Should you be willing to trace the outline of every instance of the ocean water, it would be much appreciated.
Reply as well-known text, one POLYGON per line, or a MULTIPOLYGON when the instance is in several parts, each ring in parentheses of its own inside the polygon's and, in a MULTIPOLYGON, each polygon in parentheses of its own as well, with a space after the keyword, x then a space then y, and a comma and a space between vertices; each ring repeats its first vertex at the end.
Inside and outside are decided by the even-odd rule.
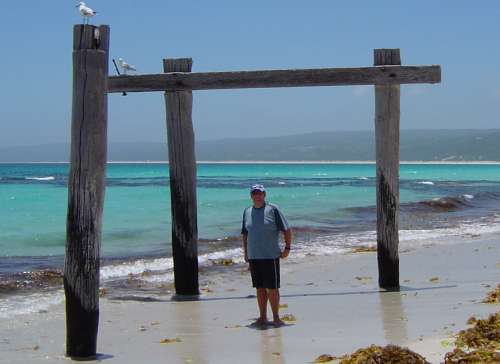
MULTIPOLYGON (((375 245, 375 166, 371 164, 198 164, 197 176, 198 219, 200 264, 209 267, 212 259, 222 257, 241 262, 239 234, 243 209, 250 205, 249 185, 262 182, 267 188, 267 200, 280 206, 294 228, 296 237, 293 254, 295 259, 306 259, 307 254, 337 254, 358 245, 375 245)), ((63 299, 60 287, 60 270, 63 266, 67 201, 67 164, 0 164, 0 317, 39 310, 63 299)), ((132 292, 136 286, 130 284, 130 276, 154 286, 172 281, 170 196, 167 164, 133 164, 110 164, 107 168, 107 182, 103 223, 101 276, 103 285, 118 292, 132 292)), ((500 164, 402 164, 400 170, 400 239, 402 243, 453 234, 493 232, 500 231, 500 164)))

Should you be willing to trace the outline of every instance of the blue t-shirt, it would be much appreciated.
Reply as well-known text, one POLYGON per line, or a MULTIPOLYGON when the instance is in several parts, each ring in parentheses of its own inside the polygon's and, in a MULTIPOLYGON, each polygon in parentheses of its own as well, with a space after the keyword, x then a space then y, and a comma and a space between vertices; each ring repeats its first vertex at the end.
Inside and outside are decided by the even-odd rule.
POLYGON ((241 233, 247 235, 247 253, 249 259, 274 259, 279 257, 281 251, 279 245, 279 232, 288 230, 290 227, 286 219, 277 206, 272 204, 266 203, 263 207, 259 208, 251 207, 246 208, 243 214, 242 229, 241 233))

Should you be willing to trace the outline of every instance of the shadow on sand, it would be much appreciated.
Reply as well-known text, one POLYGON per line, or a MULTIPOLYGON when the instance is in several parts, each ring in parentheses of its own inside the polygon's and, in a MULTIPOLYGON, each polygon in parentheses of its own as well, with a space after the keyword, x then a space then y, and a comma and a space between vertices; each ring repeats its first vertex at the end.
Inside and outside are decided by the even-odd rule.
MULTIPOLYGON (((186 299, 182 299, 177 295, 172 296, 170 299, 162 299, 154 297, 129 295, 127 296, 115 296, 109 297, 109 300, 148 302, 172 302, 179 303, 187 301, 213 301, 234 300, 255 299, 256 295, 222 297, 207 297, 203 295, 190 296, 186 299)), ((279 296, 282 298, 305 297, 332 296, 361 295, 388 293, 389 291, 378 289, 376 290, 355 291, 333 292, 318 292, 299 294, 283 294, 279 296)), ((442 286, 422 287, 415 287, 401 286, 399 292, 415 292, 433 290, 448 289, 457 287, 457 285, 440 285, 442 286)))

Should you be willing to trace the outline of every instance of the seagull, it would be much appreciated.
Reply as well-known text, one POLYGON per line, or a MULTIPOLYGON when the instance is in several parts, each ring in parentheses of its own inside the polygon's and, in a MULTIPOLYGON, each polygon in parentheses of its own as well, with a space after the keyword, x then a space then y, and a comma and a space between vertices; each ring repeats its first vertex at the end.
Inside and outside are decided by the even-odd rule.
POLYGON ((84 25, 86 20, 86 24, 88 24, 90 16, 91 17, 92 17, 98 13, 86 6, 85 2, 80 2, 75 6, 79 8, 79 11, 82 16, 84 20, 84 25))
POLYGON ((118 58, 118 62, 120 66, 120 67, 123 71, 123 74, 126 75, 127 73, 127 71, 136 71, 136 70, 135 66, 131 65, 126 62, 121 58, 118 58))

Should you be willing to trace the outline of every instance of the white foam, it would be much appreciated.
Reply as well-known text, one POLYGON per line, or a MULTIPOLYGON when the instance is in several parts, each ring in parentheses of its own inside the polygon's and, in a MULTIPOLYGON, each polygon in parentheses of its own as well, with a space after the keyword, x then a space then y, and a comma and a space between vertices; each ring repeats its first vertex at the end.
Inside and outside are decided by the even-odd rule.
MULTIPOLYGON (((139 275, 145 272, 160 273, 160 274, 169 273, 173 268, 173 258, 169 257, 170 258, 158 258, 150 260, 142 259, 130 262, 126 262, 112 265, 102 266, 100 272, 100 278, 103 280, 107 280, 126 277, 129 275, 139 275)), ((220 259, 232 259, 237 263, 243 261, 241 248, 237 248, 200 255, 198 258, 199 265, 211 265, 211 260, 220 259)))
MULTIPOLYGON (((316 236, 307 241, 294 243, 293 256, 297 258, 303 258, 309 255, 329 255, 342 253, 359 246, 376 246, 377 242, 376 230, 370 231, 316 236)), ((417 245, 428 240, 446 237, 495 233, 500 232, 500 215, 492 219, 482 219, 464 223, 456 227, 412 230, 400 230, 399 235, 400 242, 413 243, 417 245)), ((101 280, 121 278, 131 275, 139 275, 145 272, 151 272, 155 274, 140 278, 152 282, 161 282, 172 281, 173 258, 158 258, 151 260, 139 260, 116 265, 102 266, 101 271, 101 280)), ((200 266, 210 266, 212 260, 221 259, 229 259, 238 264, 244 262, 242 248, 234 248, 201 255, 197 258, 200 266)))
POLYGON ((25 179, 30 180, 47 181, 53 180, 56 178, 53 176, 49 176, 45 177, 25 177, 25 179))
POLYGON ((361 180, 368 180, 368 178, 363 176, 358 178, 361 180))
POLYGON ((34 293, 29 295, 14 295, 10 296, 6 299, 0 300, 0 318, 5 318, 23 314, 35 313, 40 311, 49 309, 50 306, 60 304, 64 301, 64 293, 61 289, 57 291, 49 293, 45 292, 34 293))
MULTIPOLYGON (((451 239, 447 240, 444 238, 500 233, 500 213, 493 218, 487 218, 466 222, 456 227, 414 230, 400 230, 399 235, 399 240, 407 246, 413 246, 418 247, 432 239, 438 243, 447 244, 455 242, 461 242, 461 239, 451 239)), ((342 253, 358 246, 377 246, 377 235, 375 230, 355 233, 345 233, 327 236, 319 236, 305 242, 296 244, 293 256, 300 258, 306 257, 308 255, 330 255, 342 253)))
POLYGON ((475 196, 473 195, 467 194, 463 194, 462 196, 467 199, 474 199, 475 196))
POLYGON ((173 258, 156 258, 158 259, 149 260, 141 259, 136 261, 130 262, 125 262, 120 264, 114 265, 109 265, 101 267, 100 272, 100 278, 103 280, 116 278, 125 277, 131 274, 136 275, 149 271, 153 272, 157 271, 161 272, 162 271, 168 270, 173 268, 173 258))
POLYGON ((417 184, 430 185, 434 185, 434 182, 430 181, 420 181, 418 182, 417 183, 417 184))

